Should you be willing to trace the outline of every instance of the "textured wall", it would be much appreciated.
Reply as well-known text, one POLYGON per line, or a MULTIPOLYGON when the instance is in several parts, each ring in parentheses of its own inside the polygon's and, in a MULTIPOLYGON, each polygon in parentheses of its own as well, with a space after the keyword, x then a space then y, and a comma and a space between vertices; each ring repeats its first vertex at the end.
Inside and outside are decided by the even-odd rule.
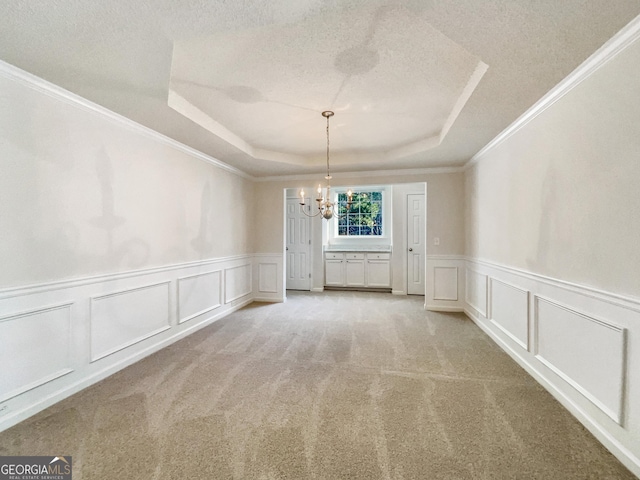
POLYGON ((59 96, 43 93, 12 78, 0 76, 0 263, 0 288, 163 265, 252 252, 251 238, 248 231, 251 222, 252 190, 250 181, 209 164, 152 137, 135 131, 130 125, 91 111, 74 102, 63 101, 59 96))
POLYGON ((488 150, 466 174, 467 252, 469 256, 484 259, 560 279, 597 287, 609 291, 637 296, 640 291, 640 278, 637 267, 640 263, 640 198, 638 186, 640 175, 640 97, 637 80, 640 76, 640 41, 636 41, 519 130, 497 146, 488 150))

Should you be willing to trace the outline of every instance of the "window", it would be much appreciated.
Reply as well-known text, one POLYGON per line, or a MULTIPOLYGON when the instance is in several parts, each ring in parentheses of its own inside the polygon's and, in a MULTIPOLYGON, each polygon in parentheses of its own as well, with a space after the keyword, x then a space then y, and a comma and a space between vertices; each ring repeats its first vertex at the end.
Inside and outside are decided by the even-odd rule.
POLYGON ((351 206, 348 210, 346 206, 347 198, 347 193, 338 193, 339 215, 344 217, 337 220, 337 229, 338 237, 344 238, 349 237, 382 237, 384 232, 383 225, 384 220, 383 209, 383 191, 379 190, 373 190, 371 191, 357 191, 353 193, 351 206))

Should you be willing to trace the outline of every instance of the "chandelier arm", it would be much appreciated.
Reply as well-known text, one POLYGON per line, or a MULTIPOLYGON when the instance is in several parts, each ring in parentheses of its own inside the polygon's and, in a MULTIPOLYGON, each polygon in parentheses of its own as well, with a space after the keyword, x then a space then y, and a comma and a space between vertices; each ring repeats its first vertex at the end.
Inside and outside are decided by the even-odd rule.
POLYGON ((300 209, 303 214, 308 217, 312 218, 317 216, 321 214, 323 212, 320 210, 315 214, 313 215, 306 213, 304 208, 303 208, 305 204, 300 204, 300 209))

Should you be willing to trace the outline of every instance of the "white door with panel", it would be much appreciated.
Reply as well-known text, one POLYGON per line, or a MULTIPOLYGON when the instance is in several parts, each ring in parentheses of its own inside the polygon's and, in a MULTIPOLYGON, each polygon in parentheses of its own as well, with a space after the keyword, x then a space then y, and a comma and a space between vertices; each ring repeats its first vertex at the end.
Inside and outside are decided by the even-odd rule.
MULTIPOLYGON (((286 288, 293 290, 310 290, 310 253, 311 249, 310 240, 310 218, 300 211, 299 199, 287 199, 286 234, 286 288)), ((305 199, 305 203, 309 206, 309 199, 305 199)))
POLYGON ((407 194, 407 258, 408 262, 407 267, 407 293, 415 295, 425 295, 426 244, 425 213, 425 198, 424 194, 407 194))

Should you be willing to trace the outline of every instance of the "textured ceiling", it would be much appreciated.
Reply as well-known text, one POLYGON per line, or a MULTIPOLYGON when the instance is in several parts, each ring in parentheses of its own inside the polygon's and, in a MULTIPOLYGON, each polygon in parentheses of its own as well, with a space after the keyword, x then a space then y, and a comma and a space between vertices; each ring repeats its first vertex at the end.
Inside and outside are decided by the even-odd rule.
POLYGON ((144 1, 3 0, 0 18, 0 58, 256 176, 321 172, 326 138, 321 110, 335 110, 331 123, 331 160, 335 170, 396 169, 462 165, 473 155, 640 12, 638 0, 599 1, 595 0, 435 0, 431 1, 321 0, 235 1, 185 0, 144 1))

